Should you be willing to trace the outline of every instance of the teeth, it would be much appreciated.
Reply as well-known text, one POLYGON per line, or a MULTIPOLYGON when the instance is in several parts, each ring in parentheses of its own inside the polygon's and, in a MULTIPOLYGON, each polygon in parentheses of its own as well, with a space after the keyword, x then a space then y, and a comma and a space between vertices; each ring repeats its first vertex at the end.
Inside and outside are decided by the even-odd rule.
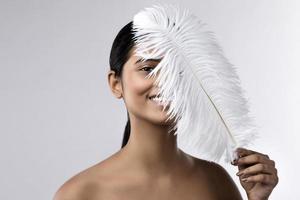
POLYGON ((152 100, 157 101, 163 100, 160 98, 155 97, 153 98, 152 99, 152 100))
POLYGON ((155 97, 150 97, 151 100, 159 100, 161 98, 155 97))
MULTIPOLYGON (((162 97, 153 96, 155 97, 151 97, 148 99, 158 102, 164 102, 167 100, 165 99, 160 98, 162 97)), ((172 100, 172 99, 171 98, 171 100, 172 100)))
POLYGON ((155 100, 159 99, 161 98, 157 96, 153 96, 148 99, 155 100))
POLYGON ((151 100, 159 102, 163 102, 167 100, 157 97, 153 97, 151 98, 149 99, 151 100))

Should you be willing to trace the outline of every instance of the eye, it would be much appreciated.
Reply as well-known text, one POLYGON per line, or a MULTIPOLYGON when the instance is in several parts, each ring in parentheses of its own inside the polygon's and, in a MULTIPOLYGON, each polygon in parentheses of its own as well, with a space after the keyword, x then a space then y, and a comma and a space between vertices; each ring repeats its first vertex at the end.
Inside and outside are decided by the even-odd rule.
MULTIPOLYGON (((143 71, 150 72, 149 69, 153 69, 155 68, 150 66, 148 67, 144 67, 139 70, 143 71)), ((144 65, 147 66, 149 65, 144 65)))

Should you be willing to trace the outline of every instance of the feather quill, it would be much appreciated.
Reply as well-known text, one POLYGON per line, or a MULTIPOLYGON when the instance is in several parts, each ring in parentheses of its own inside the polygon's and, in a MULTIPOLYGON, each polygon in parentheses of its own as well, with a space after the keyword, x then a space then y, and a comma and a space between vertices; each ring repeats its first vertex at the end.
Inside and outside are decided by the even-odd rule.
POLYGON ((235 150, 239 147, 244 147, 250 144, 257 136, 257 128, 252 117, 249 116, 249 108, 248 101, 244 96, 244 91, 241 87, 240 80, 233 65, 228 62, 216 40, 213 33, 206 28, 207 25, 201 21, 187 9, 182 10, 177 6, 170 4, 157 4, 140 11, 134 16, 133 23, 134 40, 136 48, 135 55, 141 57, 143 61, 151 58, 156 59, 161 59, 160 63, 145 77, 148 78, 156 77, 155 84, 157 84, 159 89, 159 93, 165 101, 161 101, 165 110, 169 102, 169 108, 167 109, 168 119, 174 118, 177 122, 173 129, 174 133, 177 137, 179 147, 190 153, 207 160, 218 162, 223 155, 225 155, 225 162, 233 161, 237 156, 235 150))

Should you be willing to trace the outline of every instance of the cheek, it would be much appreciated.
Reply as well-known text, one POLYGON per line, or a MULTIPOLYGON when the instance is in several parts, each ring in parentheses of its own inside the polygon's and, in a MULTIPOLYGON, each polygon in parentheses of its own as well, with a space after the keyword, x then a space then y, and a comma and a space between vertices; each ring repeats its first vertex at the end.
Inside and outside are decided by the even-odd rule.
POLYGON ((143 78, 145 77, 142 73, 140 74, 137 72, 130 72, 126 79, 126 88, 127 92, 126 96, 129 101, 134 101, 135 103, 140 102, 142 102, 146 100, 146 96, 149 92, 152 86, 152 81, 149 79, 143 78))

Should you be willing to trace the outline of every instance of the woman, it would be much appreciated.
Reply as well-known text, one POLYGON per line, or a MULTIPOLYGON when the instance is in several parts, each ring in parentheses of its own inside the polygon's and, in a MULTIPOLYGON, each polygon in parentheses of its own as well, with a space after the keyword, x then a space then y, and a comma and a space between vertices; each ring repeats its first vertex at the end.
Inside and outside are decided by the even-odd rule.
MULTIPOLYGON (((77 174, 61 186, 55 195, 54 200, 65 200, 102 199, 109 200, 120 199, 124 200, 147 199, 182 199, 186 200, 190 199, 197 200, 203 199, 208 200, 229 200, 242 199, 237 187, 225 169, 216 163, 196 158, 185 153, 177 147, 177 135, 168 134, 168 129, 174 121, 166 121, 167 117, 166 110, 156 102, 154 98, 158 91, 154 84, 154 78, 145 79, 146 75, 158 64, 159 60, 150 60, 142 63, 133 53, 134 47, 132 28, 132 21, 119 31, 113 43, 110 56, 110 70, 108 74, 108 82, 113 95, 117 98, 123 98, 128 114, 128 121, 125 129, 122 147, 119 151, 97 164, 77 174)), ((240 181, 247 194, 249 200, 266 200, 278 182, 277 172, 274 161, 270 160, 268 156, 257 152, 245 149, 239 149, 238 153, 240 158, 232 164, 238 166, 240 181)))

